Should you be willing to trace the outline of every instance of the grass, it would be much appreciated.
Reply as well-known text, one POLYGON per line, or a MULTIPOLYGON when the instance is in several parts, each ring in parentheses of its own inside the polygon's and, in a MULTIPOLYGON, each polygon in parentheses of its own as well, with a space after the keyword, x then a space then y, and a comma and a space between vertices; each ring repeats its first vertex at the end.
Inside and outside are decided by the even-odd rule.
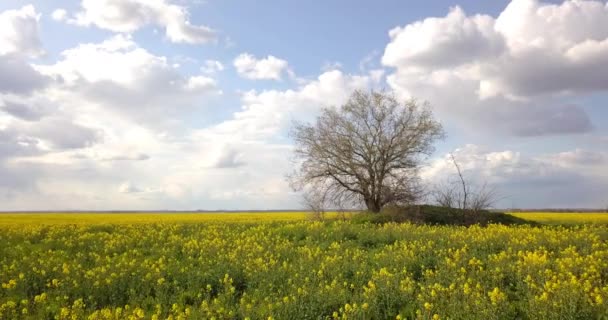
POLYGON ((399 222, 409 222, 417 224, 440 225, 452 225, 461 226, 480 225, 485 226, 491 224, 516 225, 531 224, 535 224, 535 222, 529 220, 525 220, 511 215, 500 212, 494 212, 483 210, 473 212, 455 208, 449 208, 430 205, 418 205, 409 207, 387 207, 379 214, 364 213, 353 217, 354 222, 372 222, 376 223, 399 222))

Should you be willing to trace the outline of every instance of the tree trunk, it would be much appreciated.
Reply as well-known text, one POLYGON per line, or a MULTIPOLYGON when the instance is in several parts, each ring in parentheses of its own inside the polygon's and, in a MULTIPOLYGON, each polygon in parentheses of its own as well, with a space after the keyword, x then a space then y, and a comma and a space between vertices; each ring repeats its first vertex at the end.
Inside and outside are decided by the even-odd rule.
POLYGON ((368 210, 374 213, 379 213, 381 209, 380 204, 375 201, 370 199, 365 201, 367 206, 368 210))

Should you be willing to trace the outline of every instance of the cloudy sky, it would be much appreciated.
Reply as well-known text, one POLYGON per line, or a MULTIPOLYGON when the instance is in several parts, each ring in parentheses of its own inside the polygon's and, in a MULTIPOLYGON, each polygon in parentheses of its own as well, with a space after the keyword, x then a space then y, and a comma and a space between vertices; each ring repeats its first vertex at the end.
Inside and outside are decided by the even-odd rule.
POLYGON ((291 143, 286 133, 292 120, 312 120, 322 107, 340 105, 353 89, 385 88, 394 90, 399 97, 427 100, 449 135, 428 160, 421 176, 430 184, 446 181, 454 173, 445 156, 453 151, 471 182, 494 184, 502 196, 499 207, 606 207, 608 201, 608 3, 597 1, 419 1, 357 1, 113 0, 45 1, 1 0, 0 5, 0 210, 56 209, 272 209, 301 207, 300 196, 290 190, 284 176, 292 170, 291 143))

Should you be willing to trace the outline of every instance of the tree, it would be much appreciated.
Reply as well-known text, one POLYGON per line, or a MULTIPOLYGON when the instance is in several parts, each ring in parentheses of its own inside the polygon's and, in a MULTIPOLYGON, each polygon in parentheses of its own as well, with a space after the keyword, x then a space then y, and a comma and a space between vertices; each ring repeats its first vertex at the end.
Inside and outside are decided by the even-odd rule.
POLYGON ((314 124, 295 122, 290 135, 295 139, 295 155, 300 163, 291 177, 292 186, 298 191, 306 186, 315 192, 322 192, 331 202, 361 204, 373 212, 379 212, 386 204, 408 204, 416 200, 421 192, 418 181, 418 169, 424 159, 434 151, 433 143, 444 136, 441 124, 435 120, 428 104, 412 100, 399 102, 391 92, 373 91, 366 92, 357 90, 353 92, 347 102, 339 108, 324 108, 314 124))
POLYGON ((304 194, 303 201, 306 208, 311 212, 312 212, 312 216, 313 220, 318 220, 322 221, 325 220, 325 215, 327 207, 327 201, 328 203, 327 194, 323 190, 315 191, 307 190, 304 194))
POLYGON ((460 166, 453 153, 449 153, 449 158, 455 168, 458 178, 457 182, 453 181, 437 186, 433 193, 434 199, 437 204, 443 207, 462 209, 464 214, 468 210, 475 212, 492 207, 499 199, 498 193, 494 187, 490 187, 485 181, 479 188, 466 181, 460 166))

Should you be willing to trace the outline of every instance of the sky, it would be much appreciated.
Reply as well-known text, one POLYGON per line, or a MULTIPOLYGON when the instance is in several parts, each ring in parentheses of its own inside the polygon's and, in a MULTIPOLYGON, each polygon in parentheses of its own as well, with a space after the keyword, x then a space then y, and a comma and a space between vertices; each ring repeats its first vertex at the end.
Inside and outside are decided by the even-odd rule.
POLYGON ((453 181, 455 171, 447 155, 454 154, 471 186, 492 185, 500 196, 497 208, 608 208, 608 2, 575 0, 542 2, 534 0, 492 1, 356 1, 112 0, 44 1, 3 0, 0 4, 0 210, 191 210, 302 209, 301 195, 290 188, 285 176, 294 170, 293 144, 287 133, 293 121, 313 121, 323 107, 339 107, 353 90, 391 90, 403 101, 413 98, 428 102, 447 134, 421 168, 421 177, 428 188, 453 181))

